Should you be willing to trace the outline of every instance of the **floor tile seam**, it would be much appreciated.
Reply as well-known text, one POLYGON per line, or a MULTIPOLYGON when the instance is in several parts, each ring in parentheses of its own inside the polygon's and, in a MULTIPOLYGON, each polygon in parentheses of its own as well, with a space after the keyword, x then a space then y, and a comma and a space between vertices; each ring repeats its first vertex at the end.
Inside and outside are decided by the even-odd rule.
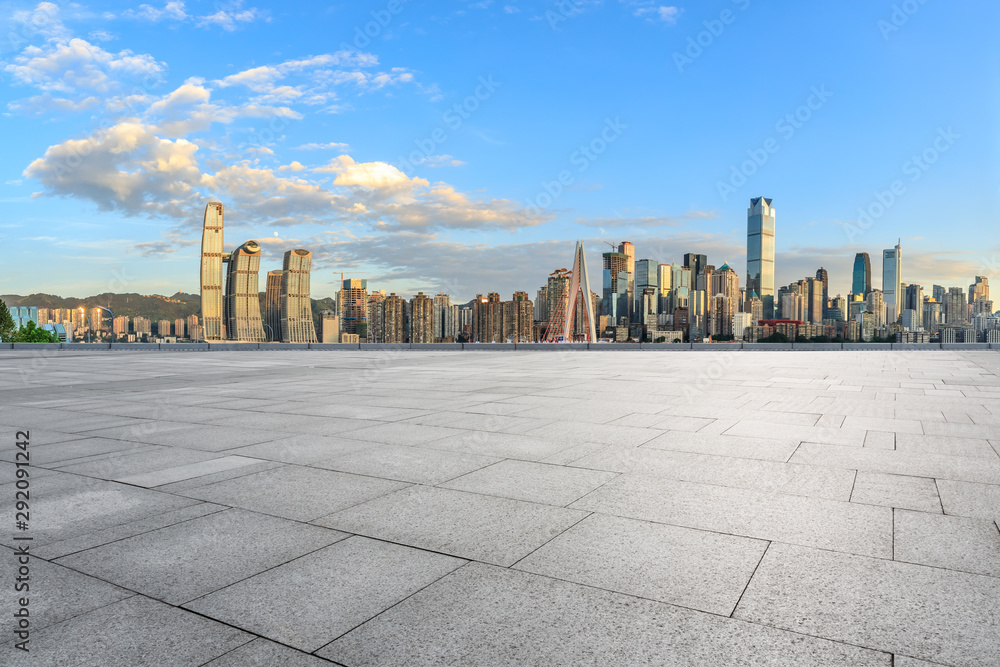
POLYGON ((514 569, 516 565, 529 557, 543 547, 549 544, 585 520, 594 515, 594 512, 586 512, 585 515, 562 530, 557 534, 546 540, 533 549, 531 551, 507 566, 501 566, 507 569, 514 569))
POLYGON ((942 515, 948 516, 943 506, 943 500, 941 495, 939 486, 938 482, 938 478, 934 477, 933 479, 935 490, 942 515))
MULTIPOLYGON (((634 470, 612 470, 574 465, 570 463, 559 467, 571 468, 599 472, 607 472, 616 474, 617 478, 626 475, 654 478, 658 480, 667 480, 720 488, 755 492, 784 497, 799 498, 846 503, 851 504, 850 500, 843 500, 817 495, 809 495, 798 493, 791 493, 779 490, 719 483, 687 478, 684 473, 679 473, 675 476, 668 473, 658 473, 638 472, 634 470)), ((821 470, 841 470, 858 472, 854 469, 836 468, 814 464, 787 464, 813 468, 821 470)), ((590 493, 590 492, 571 502, 576 502, 590 493)), ((613 479, 601 484, 602 486, 615 480, 613 479)), ((776 464, 785 465, 780 462, 771 461, 776 464)), ((854 503, 868 505, 870 503, 854 503)), ((740 459, 744 460, 757 460, 755 459, 740 459)))
POLYGON ((748 589, 752 581, 764 559, 773 541, 768 540, 751 574, 738 597, 736 602, 728 615, 729 618, 734 618, 735 613, 748 589))
POLYGON ((233 653, 247 646, 258 639, 260 638, 255 636, 242 644, 226 651, 220 655, 210 658, 206 661, 198 665, 198 667, 205 667, 213 662, 233 653))
MULTIPOLYGON (((141 531, 137 533, 111 540, 95 545, 86 547, 48 559, 41 558, 52 563, 58 564, 68 567, 62 563, 57 563, 60 559, 109 545, 129 539, 167 528, 180 525, 195 520, 210 516, 233 509, 220 505, 217 508, 204 514, 184 519, 171 523, 141 531)), ((48 543, 39 548, 49 548, 64 542, 82 538, 100 531, 95 531, 91 533, 86 533, 82 535, 57 542, 48 543)), ((134 522, 127 522, 127 523, 115 525, 112 529, 126 526, 134 522)), ((187 509, 191 507, 198 507, 198 505, 191 505, 180 509, 187 509)), ((215 504, 204 501, 200 504, 215 504)), ((148 520, 151 516, 146 519, 141 519, 136 521, 148 520)))
POLYGON ((861 558, 868 558, 888 562, 892 562, 891 558, 835 549, 768 537, 764 537, 742 533, 728 532, 718 529, 692 525, 684 523, 677 523, 634 516, 595 510, 579 510, 589 512, 597 515, 683 529, 760 542, 769 542, 773 544, 779 544, 861 558))
MULTIPOLYGON (((382 610, 335 637, 310 653, 310 654, 315 655, 351 633, 365 625, 374 621, 381 616, 406 601, 415 596, 446 578, 452 576, 471 563, 481 561, 474 561, 466 559, 466 562, 451 570, 445 573, 382 610)), ((458 558, 447 554, 443 554, 453 558, 458 558)))
MULTIPOLYGON (((45 625, 36 625, 36 621, 32 621, 31 631, 44 631, 55 627, 61 624, 89 614, 119 603, 124 602, 137 596, 141 596, 141 594, 124 587, 103 580, 97 577, 90 577, 113 586, 129 594, 117 600, 101 604, 91 609, 73 614, 56 622, 45 625)), ((65 568, 70 570, 79 574, 84 574, 70 568, 65 568)))
MULTIPOLYGON (((137 488, 173 494, 174 489, 163 488, 187 482, 192 482, 208 476, 230 473, 238 473, 224 479, 188 487, 194 489, 220 482, 231 480, 274 469, 281 466, 279 462, 248 456, 244 458, 251 458, 260 462, 258 463, 248 464, 195 476, 166 483, 151 487, 146 487, 118 480, 109 480, 137 488), (262 464, 270 464, 275 467, 254 470, 252 469, 262 464)), ((205 461, 195 462, 193 464, 210 462, 220 459, 206 459, 205 461)), ((151 474, 162 471, 151 471, 151 474)), ((138 476, 136 475, 130 475, 129 477, 138 476)), ((218 458, 227 458, 225 456, 218 458)), ((162 470, 171 470, 169 468, 162 470)), ((148 473, 139 473, 143 475, 148 473)))
MULTIPOLYGON (((295 562, 329 547, 342 543, 354 537, 364 537, 358 535, 333 529, 325 529, 334 532, 338 532, 342 535, 333 541, 300 554, 289 559, 248 575, 211 591, 200 594, 195 597, 175 604, 155 597, 147 593, 140 593, 164 603, 189 611, 195 611, 185 606, 196 602, 204 598, 247 581, 255 577, 266 574, 276 569, 295 562)), ((320 526, 313 527, 324 528, 320 526)))

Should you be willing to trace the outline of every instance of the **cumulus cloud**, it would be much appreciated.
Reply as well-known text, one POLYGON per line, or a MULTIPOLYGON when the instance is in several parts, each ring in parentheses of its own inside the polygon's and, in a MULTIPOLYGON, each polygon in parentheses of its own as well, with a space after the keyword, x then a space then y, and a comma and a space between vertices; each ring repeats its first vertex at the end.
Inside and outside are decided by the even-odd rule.
POLYGON ((122 78, 160 77, 166 66, 147 54, 135 54, 127 49, 113 54, 78 37, 65 40, 59 38, 51 40, 42 46, 28 46, 3 69, 18 83, 35 87, 41 90, 69 93, 79 91, 106 93, 119 86, 122 78))
POLYGON ((318 143, 311 142, 293 148, 293 150, 303 150, 307 151, 318 150, 346 150, 349 144, 337 142, 318 143))

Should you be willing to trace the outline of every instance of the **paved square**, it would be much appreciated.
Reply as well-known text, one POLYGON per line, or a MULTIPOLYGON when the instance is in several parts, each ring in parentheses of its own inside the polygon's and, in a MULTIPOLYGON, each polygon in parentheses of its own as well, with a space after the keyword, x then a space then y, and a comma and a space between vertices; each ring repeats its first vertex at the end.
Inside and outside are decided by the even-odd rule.
MULTIPOLYGON (((996 665, 1000 623, 1000 353, 993 351, 717 351, 503 352, 476 351, 0 352, 0 508, 13 527, 18 431, 30 431, 30 524, 31 548, 31 654, 16 650, 9 634, 0 650, 3 665, 569 665, 996 665)), ((17 573, 15 530, 0 531, 0 576, 12 587, 17 573)))

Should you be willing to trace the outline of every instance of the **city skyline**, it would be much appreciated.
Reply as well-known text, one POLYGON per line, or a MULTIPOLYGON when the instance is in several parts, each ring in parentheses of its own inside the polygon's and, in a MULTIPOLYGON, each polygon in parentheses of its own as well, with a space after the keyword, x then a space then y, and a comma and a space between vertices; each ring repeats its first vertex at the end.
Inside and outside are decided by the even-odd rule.
MULTIPOLYGON (((775 250, 776 286, 826 267, 831 295, 850 291, 852 257, 858 252, 879 253, 900 238, 907 249, 903 282, 964 285, 973 275, 996 275, 1000 249, 988 231, 996 218, 998 167, 992 129, 996 106, 985 85, 930 64, 940 51, 958 63, 989 62, 997 56, 985 28, 1000 9, 984 2, 948 8, 928 4, 896 26, 891 6, 857 2, 838 9, 740 1, 714 7, 677 6, 655 15, 634 2, 588 3, 563 16, 544 3, 401 4, 400 12, 350 5, 294 8, 232 3, 211 16, 194 3, 140 9, 24 2, 6 9, 2 97, 10 137, 0 193, 7 214, 0 230, 10 267, 0 278, 2 293, 46 292, 78 297, 106 291, 112 282, 140 293, 197 292, 189 267, 198 256, 196 219, 209 199, 226 201, 235 238, 258 240, 265 263, 301 246, 313 250, 313 293, 333 294, 339 272, 369 278, 400 294, 449 292, 462 302, 490 289, 508 293, 536 286, 521 279, 537 266, 563 266, 566 247, 580 239, 592 248, 629 238, 646 258, 675 263, 685 253, 707 254, 745 276, 745 201, 764 192, 782 210, 775 250), (768 50, 755 48, 755 34, 773 34, 768 50), (451 58, 442 41, 473 57, 451 58), (27 269, 55 257, 42 275, 27 269), (941 225, 941 201, 948 201, 948 226, 941 225), (597 44, 596 57, 580 51, 579 44, 597 44), (550 62, 545 72, 528 62, 550 62), (756 94, 763 76, 768 94, 756 94)), ((591 253, 589 271, 598 276, 601 253, 591 253)))

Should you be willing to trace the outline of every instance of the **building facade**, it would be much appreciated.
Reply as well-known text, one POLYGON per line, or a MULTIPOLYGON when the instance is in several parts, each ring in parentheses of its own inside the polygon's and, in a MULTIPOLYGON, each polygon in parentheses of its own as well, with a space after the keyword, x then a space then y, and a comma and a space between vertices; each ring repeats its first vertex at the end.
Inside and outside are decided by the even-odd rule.
POLYGON ((748 210, 747 253, 747 274, 746 289, 757 293, 761 300, 765 320, 772 318, 775 307, 774 261, 775 253, 775 210, 772 206, 772 199, 758 197, 752 198, 748 210))
POLYGON ((280 305, 281 341, 292 343, 315 343, 317 339, 312 312, 310 277, 312 252, 302 249, 285 251, 281 279, 280 305))
POLYGON ((217 341, 225 339, 224 322, 224 279, 223 265, 224 261, 223 244, 223 205, 219 202, 210 202, 206 207, 204 214, 200 278, 202 334, 205 341, 217 341))
POLYGON ((242 342, 266 342, 260 309, 259 288, 259 270, 261 247, 256 241, 251 240, 246 242, 231 253, 229 258, 224 306, 224 311, 229 339, 242 342))

